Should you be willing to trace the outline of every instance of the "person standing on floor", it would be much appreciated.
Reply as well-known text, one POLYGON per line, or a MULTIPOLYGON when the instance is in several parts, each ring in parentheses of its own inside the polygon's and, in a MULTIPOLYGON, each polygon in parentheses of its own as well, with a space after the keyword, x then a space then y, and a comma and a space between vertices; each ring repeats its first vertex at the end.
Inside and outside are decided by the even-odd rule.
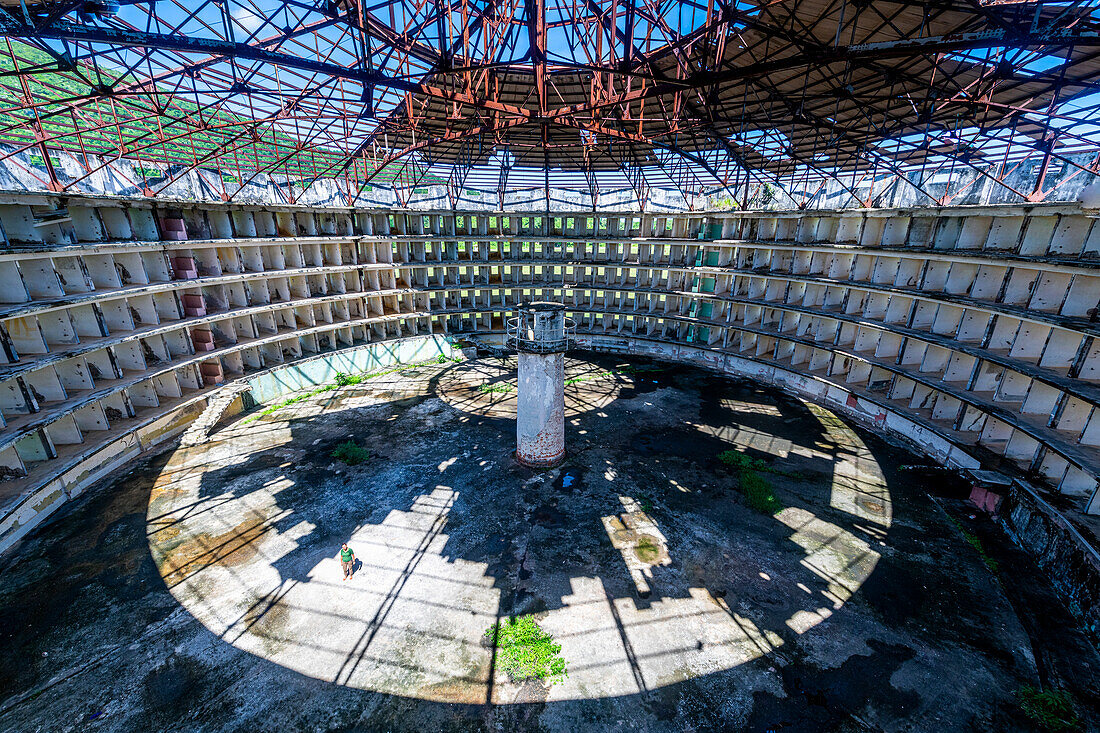
POLYGON ((340 560, 344 575, 343 580, 353 579, 355 556, 354 551, 344 542, 339 553, 340 560))

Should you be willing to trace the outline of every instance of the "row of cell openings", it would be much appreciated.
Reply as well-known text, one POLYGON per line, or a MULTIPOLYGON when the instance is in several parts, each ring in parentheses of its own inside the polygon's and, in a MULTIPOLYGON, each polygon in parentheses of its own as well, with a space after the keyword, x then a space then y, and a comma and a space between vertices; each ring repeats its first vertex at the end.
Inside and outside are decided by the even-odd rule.
POLYGON ((31 415, 134 375, 140 375, 150 370, 194 353, 186 332, 180 331, 146 338, 136 339, 49 362, 4 378, 0 383, 0 414, 9 422, 21 415, 31 415))
POLYGON ((850 386, 857 386, 895 401, 904 402, 907 409, 943 423, 954 430, 973 431, 963 407, 967 405, 972 412, 985 405, 997 405, 1016 415, 1017 422, 1039 433, 1049 428, 1061 432, 1061 441, 1095 447, 1100 445, 1100 420, 1091 421, 1098 409, 1092 403, 1000 365, 940 349, 930 354, 919 349, 899 360, 889 359, 878 363, 787 339, 731 328, 722 336, 721 347, 741 354, 785 363, 804 371, 832 377, 850 386), (952 387, 952 391, 932 389, 929 383, 952 387))
MULTIPOLYGON (((910 378, 898 367, 887 368, 831 351, 779 338, 730 329, 722 337, 720 347, 752 358, 775 362, 796 371, 830 377, 849 387, 857 387, 899 406, 902 412, 922 416, 949 430, 975 436, 977 442, 1010 458, 1030 462, 1040 443, 1031 433, 1042 434, 1049 423, 1046 419, 1033 420, 1021 414, 1015 425, 992 417, 978 399, 969 400, 962 398, 966 393, 952 392, 930 386, 926 381, 910 378), (1020 427, 1030 427, 1029 432, 1020 427)), ((1064 445, 1078 444, 1091 448, 1100 446, 1100 420, 1096 406, 1066 395, 1060 405, 1050 386, 1035 383, 1040 393, 1035 399, 1035 408, 1049 406, 1058 433, 1049 432, 1064 445)), ((991 382, 1007 370, 988 364, 989 370, 981 378, 991 382)), ((979 389, 971 393, 976 398, 983 397, 979 389)), ((1062 462, 1057 479, 1066 466, 1062 462)), ((1040 417, 1044 419, 1048 413, 1040 412, 1040 417)))
MULTIPOLYGON (((578 332, 609 335, 622 335, 642 337, 663 341, 675 341, 687 343, 706 342, 709 329, 686 321, 624 314, 604 313, 585 310, 577 312, 571 316, 576 320, 578 332)), ((716 334, 719 329, 713 329, 716 334)))
POLYGON ((336 285, 343 286, 344 278, 318 275, 310 278, 274 278, 270 280, 245 281, 177 291, 167 291, 109 299, 7 319, 0 323, 0 339, 3 343, 3 357, 6 364, 84 344, 93 344, 99 340, 186 318, 206 316, 211 313, 228 312, 245 307, 310 298, 316 293, 341 292, 338 286, 330 290, 325 284, 333 279, 336 285))
POLYGON ((1034 256, 1078 257, 1100 252, 1100 229, 1093 227, 1093 220, 1081 214, 1067 215, 1052 214, 1029 216, 964 216, 867 218, 860 242, 868 246, 906 246, 942 250, 988 250, 1034 256))
POLYGON ((149 207, 70 204, 66 206, 43 206, 24 204, 0 205, 0 222, 9 242, 24 245, 59 245, 83 242, 128 241, 170 241, 273 237, 350 236, 358 233, 350 213, 301 210, 283 211, 208 208, 199 206, 181 207, 149 207))
POLYGON ((309 356, 381 340, 417 335, 431 330, 431 323, 424 315, 366 322, 362 320, 333 328, 321 328, 302 333, 288 332, 283 338, 271 339, 237 349, 228 349, 201 364, 201 369, 206 385, 221 384, 227 379, 253 373, 309 356))
MULTIPOLYGON (((0 323, 0 337, 4 359, 8 364, 39 355, 56 353, 72 347, 92 344, 104 338, 119 341, 120 337, 135 330, 183 318, 202 317, 218 313, 230 314, 242 308, 292 303, 328 295, 356 295, 361 293, 357 272, 349 272, 286 278, 272 278, 220 284, 178 292, 163 292, 108 300, 7 319, 0 323), (349 294, 348 285, 358 288, 349 294)), ((393 278, 385 272, 369 274, 375 289, 394 289, 393 278)), ((356 298, 334 298, 334 304, 324 307, 347 310, 356 298)))
POLYGON ((376 263, 375 245, 364 245, 362 258, 351 241, 334 240, 330 242, 281 242, 265 244, 242 244, 187 248, 173 247, 170 252, 170 262, 176 274, 176 279, 189 279, 195 277, 219 276, 225 274, 255 273, 304 268, 348 265, 363 262, 376 263))
MULTIPOLYGON (((142 372, 191 355, 235 344, 241 341, 328 323, 357 320, 366 316, 413 310, 417 297, 426 300, 426 296, 414 296, 411 304, 402 305, 396 296, 337 299, 235 315, 193 326, 142 337, 126 339, 100 348, 75 349, 78 353, 68 357, 59 346, 53 350, 54 359, 39 367, 33 362, 19 372, 30 386, 22 391, 31 397, 35 394, 52 394, 54 399, 67 399, 66 390, 91 390, 102 380, 122 378, 122 369, 134 372, 142 372)), ((36 403, 9 400, 8 406, 16 412, 35 412, 36 403)))
MULTIPOLYGON (((627 314, 584 311, 577 315, 579 330, 628 332, 653 338, 672 338, 714 346, 758 359, 773 361, 807 372, 836 378, 851 386, 858 386, 896 402, 904 402, 907 410, 941 422, 952 430, 975 431, 973 414, 982 411, 957 395, 962 393, 1012 408, 1019 416, 1019 422, 1039 432, 1049 427, 1059 432, 1065 442, 1092 447, 1100 446, 1100 409, 1089 402, 1007 368, 969 356, 929 346, 902 352, 900 358, 879 364, 788 339, 732 328, 627 314), (955 385, 958 391, 954 394, 928 387, 928 381, 955 385), (921 374, 921 380, 905 377, 906 367, 914 367, 913 372, 936 372, 921 374)), ((900 340, 889 357, 897 357, 900 340)))
POLYGON ((867 247, 906 247, 947 251, 991 251, 1029 256, 1090 257, 1100 252, 1100 227, 1095 226, 1093 219, 1082 214, 1041 214, 1037 215, 971 215, 874 217, 855 215, 832 217, 733 217, 722 220, 721 239, 734 239, 810 243, 852 243, 867 247))
POLYGON ((1003 303, 1061 315, 1080 317, 1094 313, 1100 299, 1100 273, 1065 271, 1020 264, 965 262, 876 254, 865 254, 821 251, 738 248, 736 266, 740 269, 812 277, 816 276, 841 281, 877 284, 885 287, 918 289, 927 292, 965 296, 992 303, 1003 303))
POLYGON ((98 291, 111 290, 129 286, 171 281, 178 278, 164 252, 150 250, 105 254, 71 254, 47 256, 27 256, 17 260, 8 258, 0 261, 0 303, 23 303, 35 300, 50 299, 98 291))
MULTIPOLYGON (((439 241, 435 240, 413 241, 399 240, 379 244, 390 248, 389 257, 383 257, 381 251, 374 261, 364 258, 362 262, 422 263, 463 261, 484 262, 515 260, 557 260, 691 265, 695 264, 724 265, 729 262, 731 247, 716 248, 705 253, 702 247, 696 243, 620 242, 596 240, 549 241, 503 240, 439 241)), ((369 242, 363 242, 365 249, 369 242)))
MULTIPOLYGON (((825 369, 833 375, 838 364, 825 358, 825 353, 833 353, 832 348, 849 350, 864 357, 860 359, 837 355, 849 382, 867 383, 874 369, 887 368, 917 376, 924 380, 951 385, 958 390, 980 396, 1020 414, 1035 426, 1056 428, 1079 437, 1085 425, 1079 421, 1083 414, 1087 418, 1092 409, 1092 401, 1068 393, 1051 384, 1000 364, 914 339, 904 339, 895 334, 844 324, 828 323, 827 319, 820 319, 816 333, 795 335, 824 344, 815 350, 819 360, 810 364, 811 369, 825 369)), ((786 348, 793 350, 798 343, 783 340, 781 333, 774 336, 739 330, 737 350, 751 349, 761 354, 781 342, 789 344, 786 348)), ((1094 360, 1100 357, 1100 353, 1093 353, 1094 360)), ((803 348, 814 348, 802 343, 803 348)))
POLYGON ((445 311, 468 310, 475 310, 482 308, 517 306, 520 302, 507 290, 485 289, 483 290, 443 290, 430 292, 426 305, 432 312, 445 311))
POLYGON ((424 285, 445 285, 536 284, 547 282, 575 285, 634 286, 657 289, 686 290, 694 287, 713 292, 714 278, 701 278, 691 271, 632 267, 608 267, 569 264, 565 265, 540 264, 536 265, 472 266, 416 268, 402 269, 397 277, 402 282, 424 285))
POLYGON ((180 319, 189 301, 173 292, 166 292, 116 299, 48 311, 26 316, 9 318, 0 322, 0 356, 4 363, 10 364, 89 345, 108 339, 114 342, 121 341, 120 334, 128 334, 138 329, 180 319))
MULTIPOLYGON (((783 323, 765 318, 760 328, 771 326, 777 336, 724 328, 728 323, 697 323, 695 340, 713 344, 721 341, 722 348, 731 348, 740 352, 751 351, 754 355, 789 356, 795 352, 817 355, 809 364, 811 370, 832 368, 832 347, 847 347, 852 351, 865 353, 868 361, 854 361, 870 370, 870 360, 878 360, 897 371, 911 371, 929 380, 954 384, 961 390, 988 395, 991 401, 1000 403, 1025 416, 1036 416, 1032 423, 1069 432, 1081 431, 1081 410, 1092 410, 1090 402, 1067 393, 1051 384, 990 361, 889 332, 824 318, 806 317, 795 321, 794 335, 801 339, 821 342, 826 347, 817 348, 781 337, 783 323)), ((609 312, 584 316, 586 324, 604 319, 606 328, 625 329, 655 338, 668 333, 668 326, 654 324, 665 319, 641 313, 621 313, 609 302, 602 306, 609 312)), ((1086 360, 1090 374, 1094 380, 1100 367, 1100 347, 1093 345, 1086 360)), ((751 325, 762 321, 748 316, 739 325, 751 325)), ((702 310, 689 315, 703 319, 712 315, 702 310)), ((684 331, 680 323, 673 330, 684 331)))
MULTIPOLYGON (((0 424, 17 433, 22 426, 31 424, 39 413, 45 412, 51 426, 60 420, 64 424, 67 414, 91 414, 97 411, 88 408, 89 400, 80 399, 115 380, 126 379, 132 370, 137 378, 93 401, 111 414, 108 408, 121 401, 151 408, 158 404, 154 397, 180 397, 188 389, 197 389, 204 385, 221 384, 227 376, 238 376, 314 354, 372 341, 420 335, 433 332, 433 321, 424 313, 375 321, 350 323, 336 328, 313 328, 310 332, 298 333, 300 329, 324 323, 307 324, 305 317, 296 327, 289 327, 285 338, 267 339, 254 345, 243 345, 240 349, 224 349, 196 366, 193 360, 147 378, 141 378, 143 351, 150 356, 148 363, 164 363, 165 359, 150 354, 150 344, 144 342, 132 351, 119 350, 117 346, 74 359, 65 360, 0 383, 0 424), (103 379, 104 369, 114 369, 113 379, 103 379), (62 409, 67 401, 74 406, 68 410, 62 409), (130 398, 136 393, 143 396, 139 401, 130 398), (156 388, 154 394, 149 393, 150 384, 156 388)), ((244 318, 223 321, 208 329, 195 329, 189 333, 198 353, 256 337, 257 325, 244 318)), ((297 318, 303 314, 283 314, 283 322, 268 321, 267 333, 272 327, 287 326, 286 316, 297 318)), ((132 416, 133 411, 118 414, 132 416)))
POLYGON ((458 334, 494 332, 501 332, 505 330, 505 316, 499 313, 489 312, 464 312, 466 313, 451 314, 447 316, 444 322, 447 333, 458 334))
POLYGON ((160 235, 156 239, 181 241, 188 240, 332 236, 351 236, 357 233, 353 218, 348 212, 310 211, 274 211, 263 209, 221 209, 193 206, 178 208, 157 208, 156 221, 160 235))
MULTIPOLYGON (((301 261, 288 262, 283 259, 284 250, 297 251, 310 246, 277 246, 259 247, 225 247, 175 251, 170 255, 154 250, 97 254, 38 256, 0 260, 0 302, 16 304, 130 287, 247 272, 279 271, 317 265, 301 261), (253 258, 242 270, 242 263, 253 258), (267 253, 268 257, 260 257, 260 253, 267 253)), ((332 249, 339 249, 340 245, 322 245, 332 249)))
MULTIPOLYGON (((843 312, 938 335, 999 353, 1048 369, 1090 380, 1098 378, 1095 368, 1088 356, 1086 344, 1090 337, 1077 331, 1020 318, 1013 315, 931 301, 889 298, 880 293, 860 293, 844 304, 843 312)), ((816 303, 808 297, 801 302, 804 307, 829 306, 828 301, 816 303)))
MULTIPOLYGON (((965 343, 1032 364, 1063 376, 1069 375, 1092 381, 1100 379, 1100 364, 1087 336, 1071 330, 1019 319, 1012 316, 929 301, 880 297, 881 302, 855 299, 845 304, 854 317, 874 316, 907 328, 965 343)), ((453 292, 433 296, 433 304, 444 303, 449 308, 480 304, 517 305, 531 298, 532 293, 542 292, 569 305, 684 314, 798 335, 848 345, 859 351, 874 351, 881 356, 893 349, 903 336, 885 328, 865 327, 860 331, 855 324, 841 319, 816 317, 800 311, 760 305, 635 291, 585 288, 555 289, 504 289, 503 297, 494 290, 453 292)), ((811 298, 809 307, 822 305, 811 298)))
MULTIPOLYGON (((897 324, 911 324, 915 328, 931 328, 941 314, 958 314, 960 318, 964 312, 974 309, 998 311, 997 304, 985 304, 980 301, 964 305, 959 300, 949 303, 937 299, 931 295, 924 297, 878 289, 864 289, 856 285, 842 284, 827 284, 805 280, 790 280, 783 277, 737 276, 726 291, 726 281, 717 278, 713 292, 744 298, 833 310, 897 324)), ((946 321, 939 321, 945 325, 937 328, 936 333, 950 332, 958 323, 948 327, 946 321)), ((702 292, 709 292, 707 287, 702 287, 702 292)), ((1026 309, 1016 306, 1021 313, 1026 309)))
POLYGON ((443 215, 395 213, 370 215, 369 234, 382 235, 406 235, 469 236, 514 235, 589 237, 696 237, 702 232, 704 219, 698 217, 664 216, 567 215, 547 217, 537 216, 466 213, 443 215))
MULTIPOLYGON (((921 311, 902 324, 918 333, 907 337, 913 348, 936 339, 922 340, 921 333, 943 336, 946 343, 965 343, 990 352, 1031 364, 1060 376, 1070 376, 1089 381, 1100 381, 1100 352, 1095 339, 1074 331, 1018 319, 1008 315, 960 308, 949 304, 919 303, 921 311)), ((861 353, 872 353, 880 359, 900 355, 900 345, 908 335, 892 331, 886 323, 883 327, 778 307, 714 300, 708 310, 708 301, 699 301, 699 307, 691 314, 721 322, 768 330, 846 347, 861 353)), ((929 343, 929 348, 942 348, 929 343)))
POLYGON ((203 375, 199 365, 188 365, 183 368, 139 381, 94 401, 87 402, 40 427, 27 431, 0 449, 0 462, 24 473, 35 464, 65 455, 65 446, 84 444, 89 433, 108 430, 124 425, 127 420, 161 410, 204 386, 203 375))
POLYGON ((675 339, 685 335, 692 325, 688 321, 615 312, 585 309, 577 312, 578 328, 583 326, 585 330, 601 330, 605 332, 630 333, 655 338, 667 335, 675 339))
MULTIPOLYGON (((568 305, 583 307, 611 309, 619 311, 634 311, 656 313, 680 314, 687 315, 694 312, 697 301, 687 297, 641 292, 630 290, 603 290, 579 288, 567 292, 563 301, 568 305)), ((704 312, 710 314, 708 303, 704 312)))

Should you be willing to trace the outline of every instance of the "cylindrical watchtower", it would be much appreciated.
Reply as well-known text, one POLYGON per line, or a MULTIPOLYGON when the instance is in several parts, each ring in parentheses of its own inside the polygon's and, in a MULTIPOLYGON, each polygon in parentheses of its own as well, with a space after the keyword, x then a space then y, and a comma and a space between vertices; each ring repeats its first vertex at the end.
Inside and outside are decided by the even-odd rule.
POLYGON ((527 466, 544 468, 557 465, 565 457, 564 384, 564 354, 572 345, 575 326, 564 316, 564 305, 550 302, 532 302, 520 308, 519 315, 508 322, 508 345, 518 351, 517 460, 527 466))

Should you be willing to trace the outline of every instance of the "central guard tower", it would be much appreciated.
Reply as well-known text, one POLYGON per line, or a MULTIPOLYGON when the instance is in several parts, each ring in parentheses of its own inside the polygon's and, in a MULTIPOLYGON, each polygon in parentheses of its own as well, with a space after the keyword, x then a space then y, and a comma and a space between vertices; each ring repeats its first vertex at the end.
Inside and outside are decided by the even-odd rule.
POLYGON ((519 308, 519 315, 508 322, 508 345, 518 351, 517 461, 525 465, 538 468, 554 467, 565 457, 564 389, 564 354, 574 343, 575 327, 570 319, 565 318, 564 305, 550 302, 532 302, 519 308))

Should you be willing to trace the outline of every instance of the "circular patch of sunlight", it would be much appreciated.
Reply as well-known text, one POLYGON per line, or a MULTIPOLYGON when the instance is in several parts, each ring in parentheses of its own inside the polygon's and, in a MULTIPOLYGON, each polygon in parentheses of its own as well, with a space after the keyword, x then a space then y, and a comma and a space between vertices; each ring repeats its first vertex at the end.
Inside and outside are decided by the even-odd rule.
MULTIPOLYGON (((318 527, 294 515, 295 502, 311 502, 310 491, 273 471, 266 484, 235 494, 227 467, 245 472, 291 465, 296 450, 290 429, 281 423, 237 424, 203 447, 178 450, 152 488, 148 517, 150 551, 171 593, 186 610, 226 643, 304 675, 355 688, 436 701, 509 704, 520 698, 520 688, 496 670, 483 634, 501 613, 501 592, 487 564, 445 555, 449 510, 464 492, 479 488, 438 485, 420 495, 407 511, 393 510, 378 523, 361 525, 347 540, 364 564, 345 582, 333 546, 292 554, 318 527), (222 470, 217 490, 202 490, 204 473, 222 470)), ((800 552, 769 558, 767 580, 799 609, 767 628, 750 595, 738 602, 704 583, 667 596, 653 575, 670 562, 687 562, 637 500, 621 495, 621 513, 591 519, 598 531, 605 532, 639 594, 614 598, 600 577, 562 577, 562 586, 571 590, 538 619, 561 647, 569 677, 543 692, 547 700, 609 697, 631 694, 728 669, 767 654, 793 635, 805 633, 838 610, 873 572, 892 517, 890 498, 883 476, 866 445, 831 412, 808 405, 837 448, 830 502, 849 516, 853 531, 822 519, 805 508, 789 507, 762 521, 777 521, 800 552)), ((485 481, 519 481, 503 470, 485 474, 485 481)), ((758 438, 747 434, 727 436, 735 444, 747 444, 758 438)), ((789 451, 816 451, 812 446, 789 445, 789 451)), ((736 531, 730 529, 731 548, 736 549, 736 531)))
MULTIPOLYGON (((515 357, 506 359, 481 359, 460 363, 442 373, 438 379, 437 394, 453 407, 462 411, 485 416, 515 418, 517 406, 516 379, 517 363, 515 357)), ((634 386, 639 380, 651 380, 656 372, 639 371, 635 368, 623 369, 608 368, 582 360, 565 358, 565 399, 566 416, 575 416, 606 406, 619 396, 624 387, 634 386)))

